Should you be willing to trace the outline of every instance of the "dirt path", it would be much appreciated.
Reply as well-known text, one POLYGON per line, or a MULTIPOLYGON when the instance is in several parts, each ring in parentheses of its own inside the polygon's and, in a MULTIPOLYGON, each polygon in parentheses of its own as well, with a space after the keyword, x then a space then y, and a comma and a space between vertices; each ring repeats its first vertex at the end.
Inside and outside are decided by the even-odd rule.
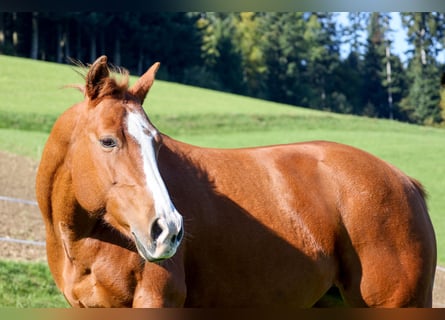
MULTIPOLYGON (((9 259, 19 261, 46 261, 46 254, 44 246, 40 244, 45 241, 45 232, 43 222, 37 206, 0 200, 0 259, 9 259), (27 244, 5 241, 5 239, 17 239, 38 242, 35 244, 27 244)), ((26 158, 0 151, 0 196, 10 197, 28 200, 35 201, 34 187, 37 167, 37 163, 26 158)), ((445 268, 439 267, 436 273, 434 293, 434 307, 445 307, 445 268)))

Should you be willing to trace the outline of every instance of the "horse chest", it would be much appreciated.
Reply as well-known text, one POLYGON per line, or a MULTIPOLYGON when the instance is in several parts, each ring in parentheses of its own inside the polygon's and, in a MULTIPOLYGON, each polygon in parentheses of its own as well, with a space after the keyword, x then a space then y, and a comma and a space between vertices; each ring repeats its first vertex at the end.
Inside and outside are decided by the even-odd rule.
MULTIPOLYGON (((134 289, 136 285, 137 271, 126 265, 118 262, 118 260, 104 250, 100 252, 84 246, 80 246, 74 250, 65 249, 65 256, 63 260, 63 283, 62 290, 64 295, 72 306, 83 307, 130 307, 132 304, 134 289)), ((127 261, 131 261, 130 257, 127 257, 127 261)))

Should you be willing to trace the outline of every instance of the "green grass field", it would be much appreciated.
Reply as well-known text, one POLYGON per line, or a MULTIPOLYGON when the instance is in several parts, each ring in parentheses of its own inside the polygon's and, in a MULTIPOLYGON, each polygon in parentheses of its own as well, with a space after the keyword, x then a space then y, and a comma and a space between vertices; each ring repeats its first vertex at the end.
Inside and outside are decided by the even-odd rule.
POLYGON ((42 263, 23 263, 7 261, 0 261, 0 307, 11 307, 20 308, 27 307, 40 308, 67 307, 69 306, 56 286, 46 265, 42 263))
MULTIPOLYGON (((423 183, 429 193, 428 202, 438 241, 439 264, 445 265, 445 166, 442 162, 445 157, 445 129, 415 126, 387 120, 380 120, 329 113, 300 108, 161 81, 157 81, 148 96, 145 107, 153 123, 163 132, 177 139, 202 146, 223 147, 241 147, 314 140, 329 140, 350 144, 366 150, 394 164, 423 183)), ((63 85, 83 82, 82 78, 75 72, 73 67, 4 56, 0 56, 0 150, 20 154, 38 160, 49 131, 55 119, 67 108, 76 102, 82 100, 82 94, 73 89, 61 89, 63 85)), ((0 263, 0 273, 7 269, 0 263)))

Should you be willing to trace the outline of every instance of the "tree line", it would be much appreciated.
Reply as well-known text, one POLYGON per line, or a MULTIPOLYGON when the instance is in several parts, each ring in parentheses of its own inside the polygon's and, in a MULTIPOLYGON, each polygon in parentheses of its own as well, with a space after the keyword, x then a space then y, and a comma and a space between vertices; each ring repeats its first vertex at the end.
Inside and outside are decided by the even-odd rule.
POLYGON ((440 81, 445 64, 437 60, 438 53, 444 50, 445 14, 435 12, 399 13, 410 49, 406 54, 408 60, 402 63, 401 58, 393 53, 393 32, 389 25, 394 15, 381 12, 348 12, 348 24, 339 24, 338 13, 326 12, 250 12, 228 13, 200 12, 180 13, 176 12, 150 13, 125 12, 121 13, 85 12, 45 13, 41 12, 2 12, 0 16, 0 53, 68 64, 70 59, 90 63, 102 54, 107 54, 114 65, 127 67, 132 73, 141 74, 153 61, 161 61, 162 67, 158 78, 316 109, 374 117, 396 119, 420 124, 437 125, 445 121, 445 94, 440 81), (347 54, 341 54, 341 47, 347 44, 347 54))

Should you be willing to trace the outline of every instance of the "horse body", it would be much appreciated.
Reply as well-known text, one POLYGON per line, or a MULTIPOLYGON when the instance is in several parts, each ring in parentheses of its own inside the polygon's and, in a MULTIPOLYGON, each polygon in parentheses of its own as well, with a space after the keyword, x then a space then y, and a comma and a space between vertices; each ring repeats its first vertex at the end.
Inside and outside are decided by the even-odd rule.
POLYGON ((430 303, 435 261, 434 235, 430 231, 431 226, 417 184, 393 167, 365 152, 340 144, 325 142, 316 142, 248 149, 229 150, 205 149, 189 146, 164 137, 164 145, 160 152, 161 171, 179 211, 184 215, 190 239, 185 245, 186 259, 187 304, 191 306, 278 305, 313 306, 333 284, 339 288, 348 304, 356 306, 377 305, 422 305, 430 303), (418 256, 429 256, 424 261, 418 256), (422 275, 420 270, 429 270, 422 275))
MULTIPOLYGON (((192 146, 158 133, 148 120, 138 120, 143 129, 130 131, 129 116, 144 98, 154 77, 152 69, 147 85, 145 79, 117 98, 113 92, 109 98, 99 89, 87 91, 87 99, 64 113, 56 123, 44 150, 37 178, 37 197, 46 226, 48 262, 56 283, 72 306, 162 307, 167 306, 286 306, 309 307, 315 305, 332 286, 338 287, 347 306, 431 306, 436 257, 435 237, 420 184, 389 164, 363 151, 345 145, 323 141, 240 149, 215 149, 192 146), (152 144, 157 153, 157 162, 151 174, 145 167, 149 161, 152 144), (94 151, 96 135, 105 146, 104 153, 94 151), (158 181, 152 192, 147 192, 148 176, 158 181), (177 216, 178 211, 183 217, 185 233, 184 240, 177 216), (143 138, 153 142, 144 146, 143 138), (102 107, 111 114, 99 113, 102 107), (117 144, 110 148, 110 139, 117 144)), ((93 81, 108 77, 103 59, 92 66, 87 78, 93 81)))

